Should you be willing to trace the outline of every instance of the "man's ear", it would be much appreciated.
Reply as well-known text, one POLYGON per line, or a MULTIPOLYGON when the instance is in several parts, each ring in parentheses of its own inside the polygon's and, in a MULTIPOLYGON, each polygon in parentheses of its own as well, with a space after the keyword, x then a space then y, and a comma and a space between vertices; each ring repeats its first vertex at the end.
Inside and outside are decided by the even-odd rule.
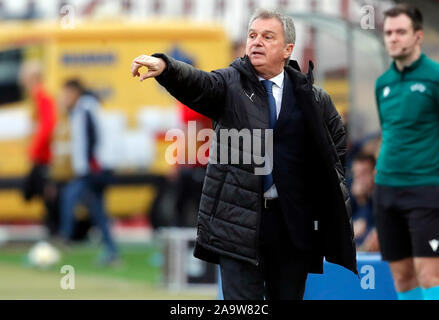
POLYGON ((423 30, 418 30, 417 32, 416 30, 416 35, 418 43, 420 44, 422 42, 424 35, 424 34, 423 30))
POLYGON ((295 44, 289 43, 291 44, 287 44, 284 49, 284 59, 286 59, 290 57, 293 51, 294 45, 295 44))

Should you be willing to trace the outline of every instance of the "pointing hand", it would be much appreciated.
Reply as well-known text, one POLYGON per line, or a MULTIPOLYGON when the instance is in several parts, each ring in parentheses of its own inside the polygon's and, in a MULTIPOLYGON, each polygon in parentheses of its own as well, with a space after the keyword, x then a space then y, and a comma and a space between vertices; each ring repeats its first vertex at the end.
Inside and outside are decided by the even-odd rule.
POLYGON ((163 59, 150 56, 146 55, 141 55, 133 60, 131 67, 131 72, 134 77, 139 76, 141 81, 153 77, 157 77, 163 72, 166 67, 166 63, 163 59), (143 66, 148 68, 148 72, 141 74, 139 73, 139 69, 143 66))

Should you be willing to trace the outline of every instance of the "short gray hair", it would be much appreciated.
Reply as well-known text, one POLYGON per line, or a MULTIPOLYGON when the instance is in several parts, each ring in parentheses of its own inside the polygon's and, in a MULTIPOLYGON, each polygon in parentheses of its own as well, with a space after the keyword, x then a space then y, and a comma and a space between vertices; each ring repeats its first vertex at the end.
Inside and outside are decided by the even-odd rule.
MULTIPOLYGON (((274 18, 281 22, 284 34, 285 44, 289 44, 290 43, 295 44, 296 38, 296 33, 293 19, 291 17, 274 10, 262 9, 257 9, 250 19, 248 26, 248 32, 252 24, 255 20, 260 19, 270 19, 274 18)), ((290 58, 285 61, 288 63, 290 58)))

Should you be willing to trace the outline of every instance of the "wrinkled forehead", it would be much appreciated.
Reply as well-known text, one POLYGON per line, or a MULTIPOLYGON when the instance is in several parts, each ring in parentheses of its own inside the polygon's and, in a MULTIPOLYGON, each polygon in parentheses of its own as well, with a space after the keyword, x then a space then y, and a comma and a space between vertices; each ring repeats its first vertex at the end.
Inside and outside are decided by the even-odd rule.
POLYGON ((278 34, 283 32, 282 23, 276 18, 256 18, 251 24, 249 28, 249 33, 250 31, 263 32, 269 32, 278 34))

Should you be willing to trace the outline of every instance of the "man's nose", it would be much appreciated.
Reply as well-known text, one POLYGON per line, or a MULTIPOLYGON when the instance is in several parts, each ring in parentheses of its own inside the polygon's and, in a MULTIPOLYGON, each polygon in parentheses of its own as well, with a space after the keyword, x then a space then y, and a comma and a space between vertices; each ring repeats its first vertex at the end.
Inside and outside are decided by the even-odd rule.
POLYGON ((261 42, 262 38, 259 36, 255 38, 254 41, 254 45, 259 47, 262 46, 262 40, 261 42))
POLYGON ((388 39, 392 42, 396 42, 398 40, 398 36, 397 33, 392 33, 389 38, 391 39, 388 39))

